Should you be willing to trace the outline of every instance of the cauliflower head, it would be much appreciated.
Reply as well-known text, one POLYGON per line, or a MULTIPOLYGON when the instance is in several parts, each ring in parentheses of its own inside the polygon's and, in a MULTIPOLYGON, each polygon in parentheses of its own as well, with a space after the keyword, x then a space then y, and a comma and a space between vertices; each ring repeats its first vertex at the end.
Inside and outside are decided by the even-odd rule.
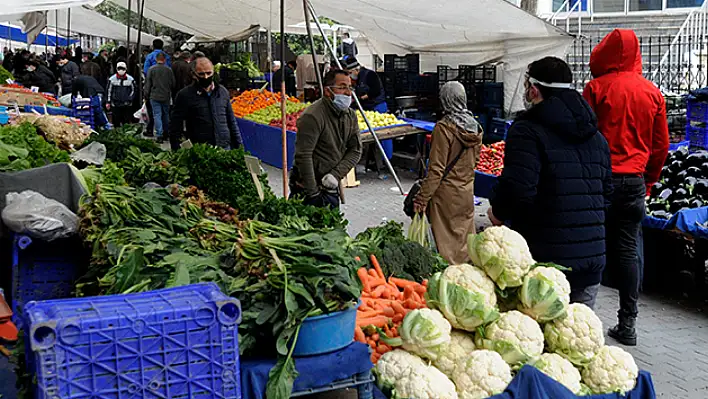
POLYGON ((533 268, 524 278, 523 283, 519 291, 519 310, 533 318, 539 322, 547 322, 564 315, 570 302, 570 285, 564 273, 557 269, 552 267, 541 267, 533 268))
POLYGON ((398 330, 401 338, 388 339, 384 339, 384 342, 393 346, 402 345, 403 349, 411 352, 417 355, 432 360, 436 360, 444 346, 450 341, 451 325, 439 311, 426 308, 413 310, 405 316, 401 325, 398 330))
POLYGON ((482 268, 497 285, 502 290, 508 287, 517 287, 522 285, 524 276, 529 272, 531 266, 535 263, 525 240, 520 234, 504 226, 488 227, 480 234, 472 234, 468 236, 468 251, 473 264, 482 268))
POLYGON ((451 380, 436 368, 425 363, 421 358, 403 350, 394 350, 383 355, 376 364, 377 382, 382 389, 391 389, 397 398, 434 399, 458 399, 455 387, 451 380))
POLYGON ((531 359, 538 356, 543 352, 544 344, 544 338, 543 333, 538 323, 528 316, 518 311, 503 312, 498 320, 483 328, 479 328, 475 339, 476 347, 497 351, 508 364, 514 366, 519 366, 531 359))
POLYGON ((460 399, 482 399, 503 392, 512 379, 511 369, 498 353, 488 350, 475 350, 468 357, 464 363, 457 367, 453 375, 452 379, 456 386, 458 395, 460 399))
POLYGON ((598 351, 604 344, 604 334, 602 324, 599 318, 590 308, 583 304, 575 303, 569 305, 565 316, 554 320, 545 325, 544 335, 550 350, 564 357, 577 366, 583 366, 589 363, 598 351))
POLYGON ((620 348, 615 346, 603 346, 589 364, 583 369, 582 376, 582 380, 590 389, 594 394, 602 394, 615 392, 626 393, 634 388, 639 373, 638 368, 631 354, 620 348))
POLYGON ((557 354, 551 353, 545 353, 533 361, 532 365, 550 377, 563 385, 575 394, 579 394, 582 389, 580 372, 566 359, 557 354))
POLYGON ((449 343, 445 345, 437 359, 433 363, 434 366, 450 378, 453 374, 456 368, 466 360, 470 353, 475 350, 475 344, 471 334, 460 330, 453 330, 451 333, 451 339, 449 343))
POLYGON ((427 305, 432 308, 440 310, 454 328, 470 331, 497 318, 496 299, 494 283, 480 268, 466 264, 448 266, 443 272, 438 272, 429 280, 425 297, 427 305))

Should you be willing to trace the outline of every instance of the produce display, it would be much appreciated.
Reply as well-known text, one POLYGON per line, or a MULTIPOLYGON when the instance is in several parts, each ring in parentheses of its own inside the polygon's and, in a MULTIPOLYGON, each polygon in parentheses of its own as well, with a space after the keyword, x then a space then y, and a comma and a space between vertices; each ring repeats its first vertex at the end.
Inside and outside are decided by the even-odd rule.
POLYGON ((648 215, 661 219, 669 219, 680 210, 708 206, 708 151, 702 150, 690 153, 687 147, 681 147, 678 149, 670 152, 661 173, 660 181, 653 185, 646 206, 648 215))
POLYGON ((476 170, 485 173, 497 176, 501 175, 504 164, 505 141, 500 141, 490 145, 482 145, 479 162, 477 163, 476 170))
MULTIPOLYGON (((278 122, 282 121, 282 116, 280 103, 277 103, 264 108, 247 115, 243 118, 255 122, 268 125, 274 122, 278 122)), ((286 109, 288 121, 288 126, 292 125, 295 129, 294 130, 289 128, 288 130, 296 131, 295 123, 297 119, 304 109, 308 107, 309 103, 286 102, 286 109)))
POLYGON ((14 81, 14 78, 12 74, 6 69, 0 65, 0 82, 4 83, 5 82, 9 79, 14 81))
MULTIPOLYGON (((386 113, 381 113, 374 111, 364 111, 368 120, 371 124, 373 128, 384 127, 388 126, 405 124, 406 122, 399 120, 395 115, 386 113)), ((368 131, 368 127, 365 122, 360 112, 357 111, 357 115, 358 123, 360 131, 368 131)))
POLYGON ((40 114, 21 114, 15 118, 14 123, 20 123, 25 122, 33 124, 37 129, 47 140, 52 142, 61 148, 68 149, 81 145, 91 134, 91 127, 83 123, 77 119, 64 116, 40 114))
MULTIPOLYGON (((405 316, 401 324, 396 326, 398 338, 391 338, 385 330, 401 317, 394 308, 395 300, 390 300, 391 310, 385 308, 368 327, 358 322, 356 334, 371 344, 365 332, 383 323, 384 328, 375 328, 379 339, 388 346, 372 345, 380 355, 371 355, 376 364, 377 384, 389 397, 399 397, 400 391, 416 398, 441 397, 482 399, 502 392, 511 381, 515 372, 524 365, 533 366, 578 394, 626 393, 634 388, 638 375, 638 369, 631 355, 620 348, 605 345, 602 323, 592 310, 583 304, 568 304, 569 285, 560 265, 536 263, 530 256, 526 242, 507 227, 490 227, 479 235, 471 235, 468 249, 474 265, 453 265, 433 276, 425 285, 424 307, 417 309, 403 309, 405 316), (517 303, 518 309, 497 312, 497 303, 517 303), (419 376, 423 372, 437 376, 434 382, 419 376), (455 393, 450 391, 450 382, 455 386, 455 393), (438 390, 437 395, 431 395, 432 390, 438 390), (410 375, 417 376, 413 382, 410 375)), ((376 275, 360 269, 359 276, 370 285, 372 278, 379 282, 379 291, 395 298, 398 294, 385 286, 386 282, 377 268, 376 275)))
MULTIPOLYGON (((254 89, 243 92, 238 96, 231 99, 232 109, 236 117, 241 118, 267 107, 276 104, 280 104, 281 100, 281 94, 272 92, 265 90, 258 90, 254 89)), ((299 103, 299 99, 292 97, 287 97, 287 102, 299 103)))
POLYGON ((69 154, 46 141, 43 137, 38 134, 36 128, 32 125, 28 123, 23 123, 18 125, 12 125, 0 126, 0 171, 5 172, 18 171, 43 166, 53 163, 64 162, 69 162, 69 154))
POLYGON ((214 70, 215 76, 219 76, 220 69, 227 69, 240 72, 245 72, 249 78, 257 78, 263 75, 260 71, 257 66, 252 60, 249 54, 244 53, 238 57, 238 60, 232 63, 224 64, 218 63, 214 66, 214 70))
MULTIPOLYGON (((0 77, 2 84, 0 85, 0 89, 3 87, 10 88, 15 90, 19 90, 26 93, 30 93, 39 95, 45 98, 48 106, 60 107, 61 105, 56 98, 56 97, 51 94, 45 93, 34 93, 28 88, 22 85, 14 83, 9 84, 3 82, 6 82, 7 76, 2 72, 7 70, 2 69, 0 72, 0 77)), ((11 74, 9 77, 13 79, 11 74)))

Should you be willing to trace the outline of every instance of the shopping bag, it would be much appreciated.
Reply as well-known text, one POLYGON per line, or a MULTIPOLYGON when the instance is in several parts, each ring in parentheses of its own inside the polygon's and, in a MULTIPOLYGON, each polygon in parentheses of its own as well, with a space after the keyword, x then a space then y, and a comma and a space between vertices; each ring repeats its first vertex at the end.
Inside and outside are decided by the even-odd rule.
POLYGON ((430 243, 428 231, 429 229, 429 224, 425 215, 426 214, 416 213, 413 218, 412 222, 408 230, 408 239, 418 243, 422 246, 427 248, 430 247, 430 243))
POLYGON ((144 102, 141 108, 141 109, 134 113, 134 118, 138 120, 141 123, 145 123, 147 124, 149 120, 146 104, 144 102))

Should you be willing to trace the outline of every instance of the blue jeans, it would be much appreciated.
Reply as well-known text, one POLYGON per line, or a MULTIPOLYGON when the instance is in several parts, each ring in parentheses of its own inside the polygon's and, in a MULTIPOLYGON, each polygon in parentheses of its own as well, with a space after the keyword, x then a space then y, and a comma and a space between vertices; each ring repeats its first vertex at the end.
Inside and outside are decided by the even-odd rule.
POLYGON ((155 129, 155 133, 158 138, 163 138, 163 132, 168 131, 170 106, 169 102, 165 103, 153 100, 150 100, 151 105, 153 110, 153 114, 155 129))
POLYGON ((593 309, 595 304, 597 295, 599 290, 600 284, 596 284, 579 289, 571 289, 570 298, 570 303, 581 303, 593 309))

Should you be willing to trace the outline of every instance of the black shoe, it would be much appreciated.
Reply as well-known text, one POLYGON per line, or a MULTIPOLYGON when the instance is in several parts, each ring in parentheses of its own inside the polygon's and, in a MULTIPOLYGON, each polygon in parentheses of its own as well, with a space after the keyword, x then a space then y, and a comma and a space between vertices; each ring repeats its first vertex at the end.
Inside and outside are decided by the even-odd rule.
POLYGON ((157 141, 158 144, 163 144, 165 141, 166 140, 162 137, 158 137, 156 141, 157 141))
POLYGON ((150 132, 146 132, 142 134, 144 135, 142 136, 147 137, 154 137, 154 134, 150 132))
POLYGON ((621 322, 608 330, 608 335, 620 343, 626 346, 637 346, 637 339, 636 330, 634 326, 630 326, 621 322))

